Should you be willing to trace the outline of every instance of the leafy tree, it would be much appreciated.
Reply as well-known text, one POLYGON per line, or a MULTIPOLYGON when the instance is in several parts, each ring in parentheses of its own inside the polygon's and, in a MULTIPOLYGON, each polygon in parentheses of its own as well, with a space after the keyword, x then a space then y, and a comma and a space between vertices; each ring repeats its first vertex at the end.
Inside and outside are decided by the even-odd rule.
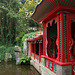
MULTIPOLYGON (((35 0, 25 0, 25 3, 23 7, 21 8, 19 8, 19 21, 18 19, 19 26, 17 26, 17 27, 17 31, 19 31, 18 29, 20 29, 20 31, 24 31, 22 32, 28 33, 32 31, 38 30, 39 26, 39 24, 30 19, 30 17, 32 14, 33 11, 34 13, 35 8, 39 1, 35 0)), ((21 32, 17 32, 18 33, 19 33, 21 32)))
POLYGON ((24 6, 24 4, 26 0, 20 0, 20 1, 24 6))
POLYGON ((17 37, 16 37, 16 40, 19 43, 21 42, 21 37, 23 37, 24 35, 21 35, 23 33, 26 34, 31 32, 34 32, 34 31, 36 32, 37 31, 40 30, 40 27, 42 27, 42 25, 37 23, 32 20, 32 21, 30 17, 34 11, 36 6, 41 0, 38 1, 38 0, 24 0, 25 2, 22 8, 19 8, 19 19, 18 19, 18 23, 16 27, 17 37), (21 37, 20 36, 21 36, 21 37))
POLYGON ((15 44, 15 38, 18 38, 20 43, 22 37, 23 37, 24 34, 37 30, 39 30, 39 27, 42 26, 30 19, 30 15, 31 16, 33 11, 34 11, 36 6, 38 2, 41 2, 37 0, 0 0, 0 40, 1 42, 0 43, 3 44, 15 44))
POLYGON ((21 6, 21 5, 18 0, 0 0, 0 42, 1 40, 3 44, 12 43, 13 44, 14 43, 16 32, 15 34, 16 30, 16 26, 18 17, 18 11, 21 6))

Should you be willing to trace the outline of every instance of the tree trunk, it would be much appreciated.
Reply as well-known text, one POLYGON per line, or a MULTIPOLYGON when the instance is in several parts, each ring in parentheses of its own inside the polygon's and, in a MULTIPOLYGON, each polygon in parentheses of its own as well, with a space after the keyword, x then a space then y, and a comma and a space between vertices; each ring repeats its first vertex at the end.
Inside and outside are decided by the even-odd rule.
POLYGON ((1 19, 1 14, 0 17, 0 23, 1 35, 4 37, 2 26, 1 19))

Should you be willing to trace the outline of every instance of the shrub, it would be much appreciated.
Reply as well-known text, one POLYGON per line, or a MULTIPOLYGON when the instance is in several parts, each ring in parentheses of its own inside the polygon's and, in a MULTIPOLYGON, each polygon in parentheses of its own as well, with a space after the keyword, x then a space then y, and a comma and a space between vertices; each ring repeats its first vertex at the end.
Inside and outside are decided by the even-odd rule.
POLYGON ((0 60, 4 60, 5 56, 6 48, 5 46, 0 46, 0 60))
POLYGON ((8 47, 8 48, 5 46, 0 46, 0 60, 4 60, 5 58, 5 54, 6 52, 11 54, 12 56, 12 60, 16 60, 15 59, 14 47, 8 47))
POLYGON ((30 61, 30 57, 29 57, 24 54, 22 54, 22 58, 21 56, 19 63, 18 61, 19 64, 23 63, 27 63, 25 62, 30 61))
POLYGON ((14 47, 8 47, 6 51, 6 52, 11 54, 12 56, 12 60, 15 60, 15 54, 14 47))
POLYGON ((40 33, 40 31, 36 31, 38 32, 33 32, 25 34, 24 35, 22 38, 22 44, 24 42, 26 38, 32 38, 33 35, 36 35, 36 33, 40 33))

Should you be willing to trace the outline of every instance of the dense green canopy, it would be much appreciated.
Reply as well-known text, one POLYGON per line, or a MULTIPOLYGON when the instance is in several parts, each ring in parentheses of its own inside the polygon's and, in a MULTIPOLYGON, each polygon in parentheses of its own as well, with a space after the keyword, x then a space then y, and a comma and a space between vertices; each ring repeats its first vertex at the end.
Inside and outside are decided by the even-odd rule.
POLYGON ((40 0, 38 1, 36 0, 0 0, 0 40, 1 42, 0 43, 3 44, 13 44, 13 45, 17 43, 19 40, 19 44, 24 34, 31 32, 33 32, 37 30, 39 30, 40 26, 43 26, 31 20, 30 17, 31 16, 33 11, 34 11, 36 6, 38 2, 40 2, 40 0), (20 39, 17 39, 18 38, 20 39))

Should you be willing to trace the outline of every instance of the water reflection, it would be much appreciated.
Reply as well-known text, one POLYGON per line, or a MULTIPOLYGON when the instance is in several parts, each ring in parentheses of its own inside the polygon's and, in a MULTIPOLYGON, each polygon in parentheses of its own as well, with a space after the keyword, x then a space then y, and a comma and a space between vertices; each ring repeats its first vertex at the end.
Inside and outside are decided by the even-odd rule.
POLYGON ((9 62, 7 63, 3 62, 1 63, 0 64, 0 75, 40 75, 33 66, 25 65, 27 66, 24 65, 20 66, 22 65, 16 66, 15 62, 9 62))

